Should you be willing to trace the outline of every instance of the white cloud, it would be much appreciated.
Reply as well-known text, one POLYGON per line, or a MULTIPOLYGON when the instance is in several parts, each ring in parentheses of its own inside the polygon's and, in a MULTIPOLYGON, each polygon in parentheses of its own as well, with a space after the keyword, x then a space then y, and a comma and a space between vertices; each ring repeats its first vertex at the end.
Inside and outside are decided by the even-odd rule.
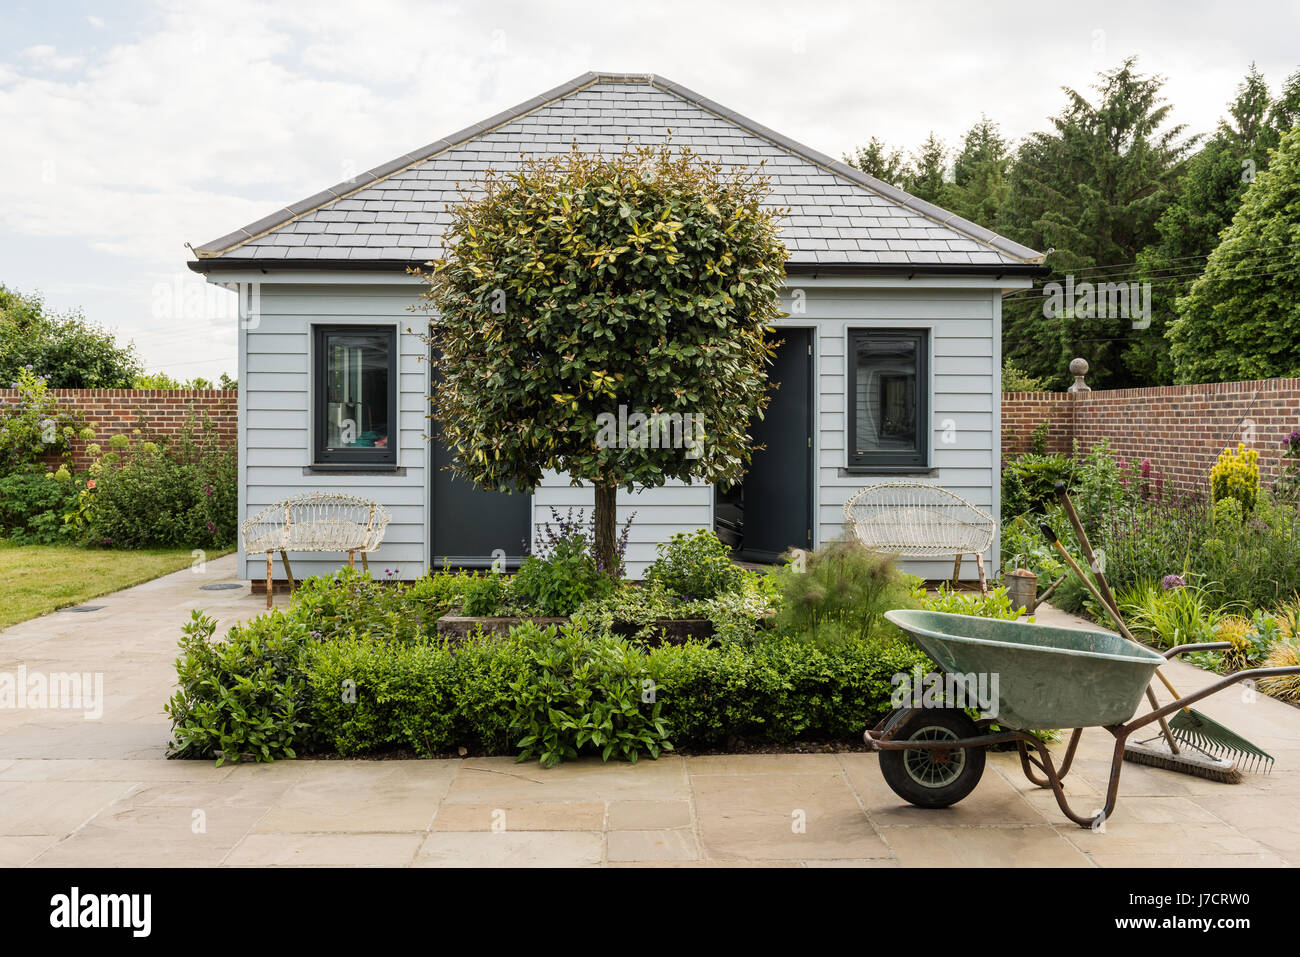
MULTIPOLYGON (((120 276, 103 290, 69 287, 53 262, 47 274, 0 276, 9 285, 43 286, 89 312, 152 335, 148 290, 157 275, 172 275, 190 257, 182 242, 202 243, 363 170, 468 125, 590 69, 660 73, 816 148, 837 155, 875 135, 911 150, 932 130, 952 143, 983 111, 1016 137, 1041 127, 1064 105, 1063 84, 1085 89, 1097 72, 1136 52, 1142 69, 1166 74, 1175 119, 1209 131, 1252 58, 1275 85, 1294 68, 1295 11, 1288 5, 1227 18, 1208 4, 1107 2, 1049 12, 1036 3, 860 3, 855 0, 804 6, 766 0, 708 3, 691 0, 630 4, 560 0, 482 4, 396 0, 320 0, 308 6, 248 0, 159 0, 148 14, 108 35, 93 15, 84 49, 64 39, 54 12, 40 41, 0 60, 0 125, 7 143, 0 155, 0 261, 30 238, 63 244, 101 277, 120 276)), ((199 361, 156 340, 160 356, 179 363, 199 361)))
POLYGON ((85 61, 81 56, 60 56, 54 46, 46 44, 41 44, 28 47, 20 52, 21 57, 31 63, 37 70, 45 70, 66 71, 82 65, 85 61))

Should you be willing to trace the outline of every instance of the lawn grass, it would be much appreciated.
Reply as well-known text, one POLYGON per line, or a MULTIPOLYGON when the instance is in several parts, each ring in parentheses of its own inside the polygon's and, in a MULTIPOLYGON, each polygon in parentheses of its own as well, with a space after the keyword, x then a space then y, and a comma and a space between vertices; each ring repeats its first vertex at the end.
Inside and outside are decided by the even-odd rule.
MULTIPOLYGON (((88 549, 71 546, 17 546, 0 539, 0 628, 125 588, 190 566, 194 560, 190 549, 124 550, 88 549)), ((212 560, 228 550, 209 550, 205 558, 212 560)))

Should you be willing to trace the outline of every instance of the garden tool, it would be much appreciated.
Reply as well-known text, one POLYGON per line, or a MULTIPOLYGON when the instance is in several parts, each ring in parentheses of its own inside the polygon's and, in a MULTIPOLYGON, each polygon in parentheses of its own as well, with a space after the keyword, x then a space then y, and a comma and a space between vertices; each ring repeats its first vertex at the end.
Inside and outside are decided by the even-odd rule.
MULTIPOLYGON (((1167 723, 1160 721, 1161 736, 1126 744, 1124 758, 1132 761, 1230 783, 1240 783, 1242 766, 1252 771, 1263 765, 1267 772, 1274 758, 1245 739, 1194 709, 1183 708, 1167 723)), ((1095 588, 1044 522, 1043 530, 1074 572, 1112 618, 1121 634, 1129 640, 1135 640, 1123 621, 1101 565, 1096 559, 1087 536, 1063 482, 1057 482, 1055 488, 1085 557, 1095 572, 1095 588)), ((1166 676, 1158 668, 1155 673, 1176 701, 1181 697, 1166 676)), ((1227 643, 1207 643, 1206 650, 1225 649, 1232 646, 1227 643)), ((1154 692, 1148 687, 1147 698, 1155 704, 1154 692)))

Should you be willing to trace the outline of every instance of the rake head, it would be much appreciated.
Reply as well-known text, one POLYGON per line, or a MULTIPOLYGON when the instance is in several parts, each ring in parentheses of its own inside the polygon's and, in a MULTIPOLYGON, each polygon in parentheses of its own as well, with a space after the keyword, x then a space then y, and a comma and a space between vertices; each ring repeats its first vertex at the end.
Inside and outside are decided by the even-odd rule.
POLYGON ((1173 737, 1181 743, 1212 756, 1232 760, 1243 770, 1256 771, 1262 767, 1265 775, 1272 769, 1274 757, 1234 732, 1194 709, 1184 709, 1176 713, 1169 723, 1173 737))

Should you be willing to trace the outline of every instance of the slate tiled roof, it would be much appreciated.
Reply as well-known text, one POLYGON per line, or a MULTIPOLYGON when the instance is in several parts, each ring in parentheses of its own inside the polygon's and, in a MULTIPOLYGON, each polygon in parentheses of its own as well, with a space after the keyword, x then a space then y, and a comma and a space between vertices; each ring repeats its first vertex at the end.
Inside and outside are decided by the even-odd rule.
POLYGON ((417 150, 195 249, 203 268, 222 260, 270 265, 422 262, 439 257, 447 207, 490 167, 504 171, 517 163, 521 154, 567 153, 575 139, 579 145, 618 153, 627 142, 656 143, 666 139, 726 164, 764 165, 773 187, 770 203, 790 210, 781 235, 789 250, 791 264, 896 265, 1019 267, 1040 263, 1043 255, 962 219, 742 117, 659 76, 589 73, 472 127, 417 150))

